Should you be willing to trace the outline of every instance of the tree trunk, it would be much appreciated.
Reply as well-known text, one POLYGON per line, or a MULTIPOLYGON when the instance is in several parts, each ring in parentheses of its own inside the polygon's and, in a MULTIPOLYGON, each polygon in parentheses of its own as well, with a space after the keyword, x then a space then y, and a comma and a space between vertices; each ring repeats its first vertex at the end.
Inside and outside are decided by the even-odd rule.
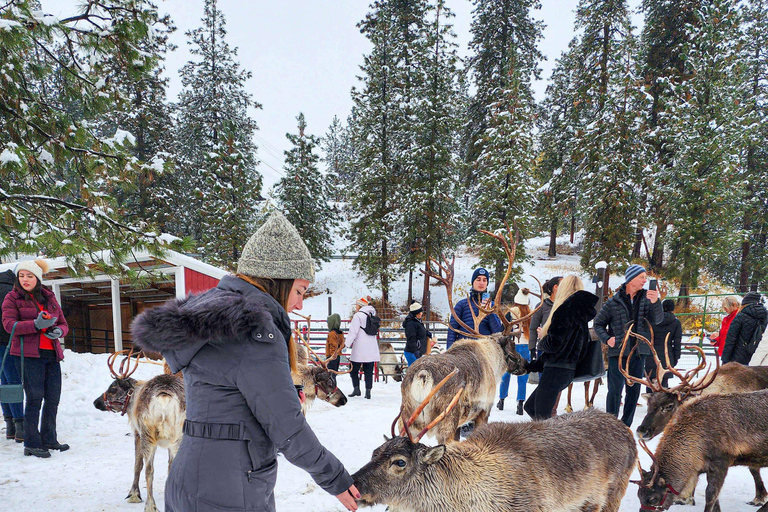
MULTIPOLYGON (((429 321, 430 319, 431 307, 429 289, 430 285, 429 278, 426 274, 424 277, 424 283, 422 300, 422 304, 425 314, 425 320, 429 321)), ((429 260, 428 256, 425 262, 425 272, 428 272, 430 269, 429 260)))
POLYGON ((553 218, 550 229, 550 239, 548 253, 548 257, 554 258, 557 254, 557 240, 556 242, 557 234, 557 225, 558 223, 556 218, 553 218))
POLYGON ((654 242, 654 246, 650 261, 650 265, 651 269, 662 269, 663 265, 663 259, 664 237, 667 227, 666 223, 662 222, 656 222, 656 236, 654 242))
POLYGON ((635 237, 635 242, 633 247, 632 256, 633 259, 641 258, 642 240, 643 233, 638 220, 638 226, 636 230, 635 237))
POLYGON ((409 282, 408 289, 407 304, 410 305, 412 301, 413 297, 413 268, 409 269, 409 275, 408 280, 409 282))
POLYGON ((388 251, 387 244, 386 240, 382 240, 382 272, 381 277, 382 299, 382 305, 387 305, 389 302, 388 297, 389 287, 389 283, 387 269, 388 271, 388 251))
POLYGON ((686 282, 682 282, 680 288, 679 295, 685 298, 678 299, 678 305, 682 305, 685 308, 689 307, 691 303, 690 297, 688 297, 690 289, 690 285, 686 282))
POLYGON ((572 244, 574 243, 575 229, 575 214, 571 214, 570 234, 570 243, 572 244))

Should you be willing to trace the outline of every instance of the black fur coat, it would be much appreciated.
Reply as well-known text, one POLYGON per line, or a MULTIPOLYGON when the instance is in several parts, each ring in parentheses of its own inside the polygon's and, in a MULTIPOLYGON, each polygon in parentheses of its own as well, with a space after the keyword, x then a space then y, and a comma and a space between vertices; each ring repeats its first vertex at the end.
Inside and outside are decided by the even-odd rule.
POLYGON ((584 356, 590 337, 588 323, 596 316, 595 306, 598 300, 597 296, 589 292, 582 290, 576 292, 563 302, 552 314, 552 319, 546 335, 538 341, 538 347, 543 353, 540 359, 545 366, 554 366, 566 368, 575 368, 577 363, 584 356))

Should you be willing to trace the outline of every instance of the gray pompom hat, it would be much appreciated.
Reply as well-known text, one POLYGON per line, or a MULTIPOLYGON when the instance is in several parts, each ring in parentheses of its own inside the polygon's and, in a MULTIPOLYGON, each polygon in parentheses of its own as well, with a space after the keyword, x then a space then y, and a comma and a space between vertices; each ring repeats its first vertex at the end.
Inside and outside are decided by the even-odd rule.
POLYGON ((296 229, 282 213, 275 211, 269 217, 265 223, 253 234, 244 247, 237 266, 237 272, 247 276, 274 279, 305 279, 313 283, 315 275, 315 263, 308 249, 296 229))

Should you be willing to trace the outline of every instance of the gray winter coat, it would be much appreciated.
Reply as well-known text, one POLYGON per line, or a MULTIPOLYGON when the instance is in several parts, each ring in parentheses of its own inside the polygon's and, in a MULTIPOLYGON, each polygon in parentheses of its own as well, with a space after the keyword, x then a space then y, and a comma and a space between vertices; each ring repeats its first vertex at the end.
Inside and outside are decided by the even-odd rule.
MULTIPOLYGON (((595 331, 602 343, 606 343, 614 335, 616 339, 616 345, 608 350, 608 357, 616 357, 620 355, 622 341, 626 333, 626 328, 630 322, 634 322, 633 331, 645 337, 650 340, 651 336, 648 321, 653 325, 661 323, 664 317, 664 313, 661 298, 652 304, 646 297, 646 290, 642 289, 638 291, 632 304, 632 308, 627 304, 626 284, 622 284, 615 295, 606 302, 595 318, 593 323, 595 331), (636 319, 634 315, 634 307, 637 303, 638 310, 636 319)), ((643 356, 650 355, 652 350, 642 341, 636 352, 643 356)), ((634 338, 630 338, 626 352, 627 356, 637 340, 634 338)))
POLYGON ((545 324, 549 317, 554 302, 548 297, 546 297, 540 307, 534 312, 531 318, 530 331, 530 335, 528 343, 530 352, 533 355, 537 349, 538 337, 537 329, 545 324))
POLYGON ((132 328, 134 344, 142 348, 161 352, 174 373, 183 369, 186 394, 186 419, 182 443, 170 469, 165 492, 165 512, 266 512, 275 510, 274 493, 277 471, 277 450, 281 452, 289 462, 309 472, 318 485, 331 494, 341 494, 353 484, 352 479, 339 460, 322 446, 305 420, 290 373, 286 340, 290 335, 289 319, 283 308, 271 297, 239 278, 225 276, 218 287, 203 294, 169 302, 145 312, 135 319, 132 328))

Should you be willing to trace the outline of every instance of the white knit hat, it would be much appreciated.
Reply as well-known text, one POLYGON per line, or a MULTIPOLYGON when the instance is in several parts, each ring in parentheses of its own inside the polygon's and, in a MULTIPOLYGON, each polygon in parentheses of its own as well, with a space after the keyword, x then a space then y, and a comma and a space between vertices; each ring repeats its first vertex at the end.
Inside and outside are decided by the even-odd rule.
POLYGON ((521 305, 530 305, 530 299, 529 294, 530 290, 527 288, 520 288, 514 298, 514 303, 521 305))
POLYGON ((19 272, 23 270, 31 272, 35 275, 39 282, 42 282, 42 278, 43 274, 47 272, 49 267, 47 263, 43 260, 39 259, 32 261, 33 260, 24 261, 20 262, 15 268, 14 273, 18 276, 19 272))
POLYGON ((422 305, 418 302, 414 302, 410 305, 409 310, 410 312, 414 312, 422 310, 422 305))

